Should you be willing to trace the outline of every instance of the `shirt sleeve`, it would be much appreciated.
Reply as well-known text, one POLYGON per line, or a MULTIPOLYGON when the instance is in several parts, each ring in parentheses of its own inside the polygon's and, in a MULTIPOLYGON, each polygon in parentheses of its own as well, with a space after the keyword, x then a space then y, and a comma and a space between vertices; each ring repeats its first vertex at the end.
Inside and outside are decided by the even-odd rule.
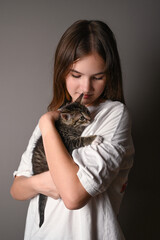
POLYGON ((40 128, 39 130, 39 125, 37 125, 33 132, 33 133, 30 139, 27 147, 21 158, 20 164, 19 165, 18 170, 13 173, 14 176, 24 176, 28 177, 32 176, 33 173, 32 168, 32 153, 35 146, 36 142, 41 135, 40 128))
POLYGON ((132 167, 133 161, 134 148, 132 143, 131 134, 131 124, 130 119, 127 108, 122 103, 116 103, 111 106, 103 109, 95 116, 94 120, 91 125, 86 128, 82 135, 84 136, 95 135, 99 135, 103 137, 103 141, 101 144, 97 145, 92 144, 88 146, 74 150, 73 153, 73 158, 76 163, 79 167, 79 170, 77 174, 81 183, 86 190, 91 196, 95 196, 107 190, 112 181, 116 178, 120 170, 126 169, 130 169, 132 167))

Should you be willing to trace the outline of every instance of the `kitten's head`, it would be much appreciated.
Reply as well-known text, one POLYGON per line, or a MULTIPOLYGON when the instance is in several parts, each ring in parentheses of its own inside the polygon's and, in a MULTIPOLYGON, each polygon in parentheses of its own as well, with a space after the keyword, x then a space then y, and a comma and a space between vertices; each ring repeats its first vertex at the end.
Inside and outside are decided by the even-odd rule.
POLYGON ((64 106, 60 109, 60 116, 61 120, 63 123, 64 124, 72 126, 79 128, 83 128, 89 125, 91 118, 89 110, 82 104, 83 94, 81 94, 75 101, 75 102, 68 104, 64 106))

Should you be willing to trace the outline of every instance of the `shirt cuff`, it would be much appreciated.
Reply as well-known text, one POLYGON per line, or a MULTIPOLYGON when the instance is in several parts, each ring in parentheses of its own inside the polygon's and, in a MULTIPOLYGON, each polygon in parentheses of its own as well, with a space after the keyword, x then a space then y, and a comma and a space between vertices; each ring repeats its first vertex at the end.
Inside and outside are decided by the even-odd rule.
MULTIPOLYGON (((93 187, 93 184, 92 186, 86 176, 86 174, 85 174, 83 169, 79 169, 78 173, 77 174, 78 177, 82 185, 87 192, 93 197, 97 195, 98 194, 100 193, 93 187)), ((93 179, 93 176, 92 177, 93 179)))
POLYGON ((17 172, 19 171, 14 171, 13 176, 14 177, 18 176, 16 177, 20 176, 31 177, 32 176, 29 171, 17 172))

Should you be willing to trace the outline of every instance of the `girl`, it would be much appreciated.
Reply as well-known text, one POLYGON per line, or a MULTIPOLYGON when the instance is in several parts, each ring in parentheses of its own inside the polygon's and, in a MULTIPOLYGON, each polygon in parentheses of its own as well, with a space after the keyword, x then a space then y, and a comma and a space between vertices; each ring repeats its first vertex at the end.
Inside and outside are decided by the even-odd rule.
POLYGON ((117 217, 127 181, 129 172, 132 166, 134 150, 131 135, 131 127, 129 115, 126 107, 124 103, 120 62, 115 39, 113 34, 109 27, 104 23, 100 21, 90 21, 85 20, 75 22, 63 35, 58 45, 55 55, 53 90, 53 99, 48 108, 48 112, 41 117, 37 126, 32 135, 27 148, 22 157, 18 170, 14 173, 15 177, 11 190, 11 194, 15 199, 22 200, 31 199, 27 216, 24 240, 103 240, 120 240, 125 239, 123 235, 117 220, 117 217), (92 122, 84 131, 82 135, 85 136, 96 134, 102 136, 103 140, 98 146, 92 145, 74 150, 71 157, 68 153, 55 127, 55 122, 59 115, 58 110, 61 105, 65 103, 74 101, 81 93, 84 93, 83 102, 88 108, 94 118, 92 122), (42 135, 45 151, 49 168, 48 172, 33 176, 31 159, 34 146, 40 135, 42 135), (45 211, 45 222, 39 229, 38 197, 39 192, 49 196, 45 211))

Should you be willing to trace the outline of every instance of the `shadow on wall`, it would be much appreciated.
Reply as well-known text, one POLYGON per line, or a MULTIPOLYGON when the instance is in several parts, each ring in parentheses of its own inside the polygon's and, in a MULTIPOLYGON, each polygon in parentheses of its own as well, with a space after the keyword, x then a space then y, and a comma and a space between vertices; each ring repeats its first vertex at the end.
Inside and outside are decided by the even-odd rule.
MULTIPOLYGON (((149 83, 150 87, 147 91, 147 94, 142 95, 141 98, 144 101, 138 102, 134 108, 136 112, 132 112, 132 117, 133 125, 132 132, 135 148, 135 160, 133 168, 129 176, 129 186, 126 192, 122 205, 120 217, 120 223, 126 238, 130 240, 140 240, 144 239, 147 240, 156 239, 159 234, 159 218, 160 214, 159 193, 159 187, 160 157, 159 151, 160 147, 159 134, 159 119, 158 117, 160 109, 160 96, 159 92, 160 86, 160 73, 158 67, 159 62, 158 58, 153 68, 148 71, 142 79, 143 83, 141 86, 145 87, 145 81, 149 83)), ((137 94, 135 91, 135 103, 137 100, 137 94)), ((146 91, 141 89, 141 94, 142 94, 146 91)))

